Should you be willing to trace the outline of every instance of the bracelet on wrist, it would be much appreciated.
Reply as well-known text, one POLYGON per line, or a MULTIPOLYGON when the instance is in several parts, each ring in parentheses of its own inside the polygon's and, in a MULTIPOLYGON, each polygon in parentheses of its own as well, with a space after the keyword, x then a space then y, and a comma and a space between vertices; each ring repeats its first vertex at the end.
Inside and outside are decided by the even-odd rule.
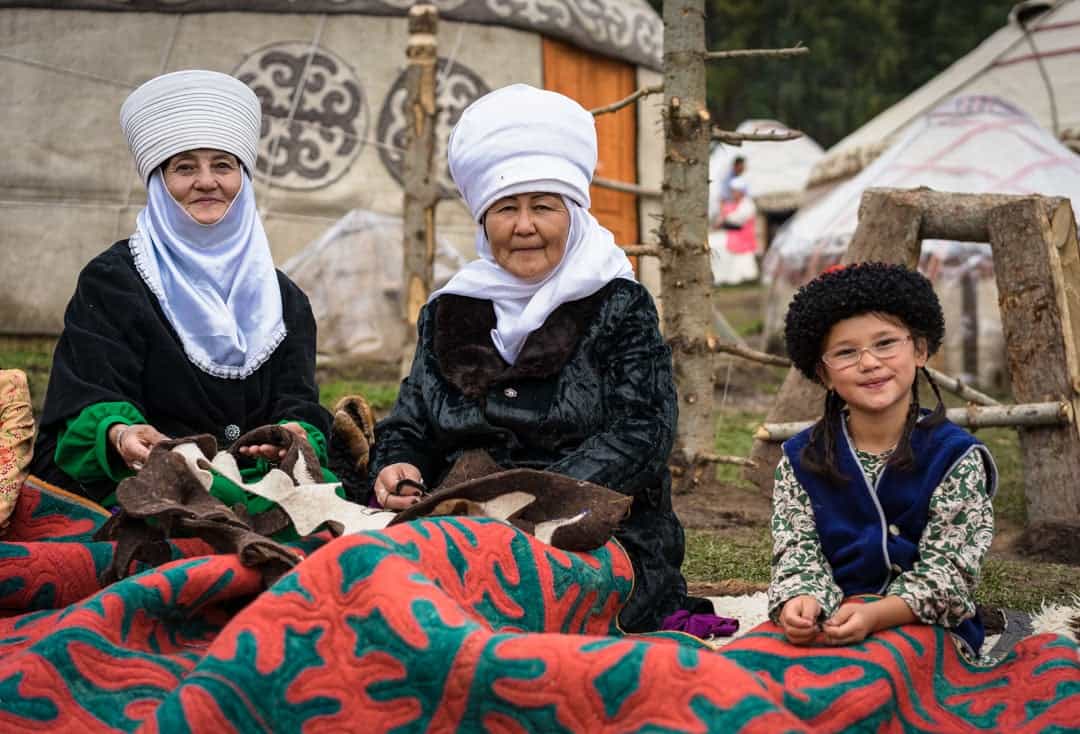
POLYGON ((121 426, 116 433, 113 442, 116 452, 122 456, 121 446, 124 435, 131 426, 126 424, 121 424, 121 426))

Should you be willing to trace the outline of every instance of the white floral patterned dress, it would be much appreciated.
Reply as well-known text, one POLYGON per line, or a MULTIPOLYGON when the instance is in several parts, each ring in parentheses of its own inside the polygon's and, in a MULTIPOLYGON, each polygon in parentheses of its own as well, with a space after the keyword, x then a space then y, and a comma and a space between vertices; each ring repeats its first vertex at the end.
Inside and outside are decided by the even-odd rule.
MULTIPOLYGON (((930 500, 928 521, 918 545, 919 557, 911 570, 895 576, 885 592, 903 599, 923 623, 954 627, 975 614, 974 592, 978 582, 982 563, 993 538, 993 507, 986 488, 987 476, 983 461, 978 452, 972 451, 959 461, 935 489, 930 500)), ((776 622, 785 601, 800 595, 809 595, 819 601, 825 619, 835 613, 843 598, 821 546, 809 495, 796 478, 785 454, 775 472, 772 522, 773 546, 772 572, 768 595, 770 617, 776 622)), ((855 454, 873 487, 892 451, 873 454, 855 449, 855 454)))

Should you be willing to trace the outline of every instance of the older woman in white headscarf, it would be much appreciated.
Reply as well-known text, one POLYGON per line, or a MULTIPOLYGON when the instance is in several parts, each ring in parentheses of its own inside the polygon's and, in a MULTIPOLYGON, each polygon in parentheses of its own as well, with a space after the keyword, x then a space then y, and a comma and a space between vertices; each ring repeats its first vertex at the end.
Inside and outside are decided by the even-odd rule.
MULTIPOLYGON (((213 71, 192 70, 169 73, 146 82, 129 96, 121 109, 121 124, 147 192, 147 206, 139 213, 135 232, 93 259, 81 272, 55 354, 32 469, 37 476, 107 504, 117 482, 140 468, 152 447, 165 438, 210 433, 224 446, 252 428, 276 422, 311 442, 324 463, 329 414, 319 405, 314 373, 316 326, 307 297, 275 266, 255 203, 252 179, 260 133, 261 105, 255 94, 238 79, 213 71)), ((240 501, 256 512, 269 505, 222 479, 210 490, 231 505, 240 501)), ((254 463, 245 473, 246 479, 263 472, 279 451, 269 444, 242 449, 254 463)))
POLYGON ((449 138, 448 155, 452 175, 479 226, 476 242, 479 256, 432 297, 420 315, 417 354, 390 416, 378 424, 372 468, 374 503, 399 510, 417 501, 416 489, 403 479, 435 487, 464 451, 483 448, 501 468, 522 467, 545 470, 600 484, 633 496, 632 512, 616 533, 635 566, 635 589, 619 620, 627 631, 655 629, 663 618, 686 604, 685 585, 680 569, 684 550, 683 530, 672 510, 667 462, 678 414, 670 351, 659 333, 656 309, 648 291, 635 281, 631 265, 612 237, 589 212, 589 186, 598 157, 594 117, 565 95, 515 84, 477 99, 464 113, 449 138))

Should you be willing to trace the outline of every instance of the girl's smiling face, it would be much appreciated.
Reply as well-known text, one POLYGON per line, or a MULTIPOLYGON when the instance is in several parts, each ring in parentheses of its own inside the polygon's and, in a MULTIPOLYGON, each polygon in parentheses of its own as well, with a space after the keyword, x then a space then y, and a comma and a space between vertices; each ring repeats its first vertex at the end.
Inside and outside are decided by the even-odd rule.
POLYGON ((892 417, 898 414, 900 422, 906 417, 918 368, 925 366, 928 357, 925 339, 915 336, 897 319, 872 313, 867 313, 838 321, 829 331, 823 347, 819 373, 825 388, 834 389, 847 404, 850 411, 869 417, 892 417))

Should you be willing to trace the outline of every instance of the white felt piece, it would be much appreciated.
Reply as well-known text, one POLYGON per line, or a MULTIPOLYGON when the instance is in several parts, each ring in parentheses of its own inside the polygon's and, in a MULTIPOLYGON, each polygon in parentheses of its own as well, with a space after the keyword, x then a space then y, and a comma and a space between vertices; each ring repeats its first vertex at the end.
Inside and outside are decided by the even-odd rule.
POLYGON ((321 472, 319 472, 319 476, 315 476, 307 465, 305 455, 301 450, 298 454, 297 461, 293 469, 293 475, 297 484, 301 485, 314 484, 318 483, 321 478, 321 472))
POLYGON ((325 522, 331 521, 341 524, 344 534, 385 528, 395 517, 395 513, 376 510, 343 499, 334 492, 340 485, 336 483, 293 485, 291 478, 279 469, 272 469, 261 481, 243 486, 250 492, 276 502, 287 514, 300 535, 308 535, 325 522))
POLYGON ((217 453, 210 464, 211 467, 226 478, 238 485, 243 486, 243 482, 235 457, 230 453, 226 451, 222 451, 217 453))
POLYGON ((213 480, 213 476, 210 471, 202 468, 199 464, 200 461, 205 463, 205 457, 195 442, 185 442, 175 446, 170 450, 177 453, 183 457, 189 468, 205 490, 209 490, 213 480))
POLYGON ((546 521, 536 524, 534 531, 534 536, 538 539, 546 543, 551 544, 551 537, 558 528, 578 522, 588 514, 588 510, 584 510, 573 517, 563 518, 558 518, 546 521))
POLYGON ((482 508, 484 515, 488 517, 505 520, 534 502, 536 498, 533 494, 517 491, 512 491, 483 502, 470 500, 474 504, 482 508))

